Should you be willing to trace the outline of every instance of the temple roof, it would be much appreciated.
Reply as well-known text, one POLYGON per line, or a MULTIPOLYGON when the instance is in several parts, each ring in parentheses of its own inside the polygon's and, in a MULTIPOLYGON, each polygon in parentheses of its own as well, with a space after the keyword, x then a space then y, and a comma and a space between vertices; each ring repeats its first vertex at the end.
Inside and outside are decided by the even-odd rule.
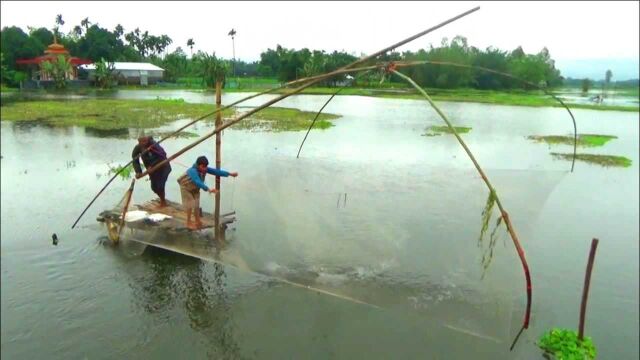
POLYGON ((59 55, 66 57, 72 65, 90 64, 94 61, 87 59, 83 59, 75 57, 71 57, 69 52, 65 49, 63 45, 57 43, 57 40, 54 36, 54 43, 50 44, 45 51, 44 50, 45 55, 29 59, 18 59, 15 63, 20 65, 29 64, 39 64, 45 62, 55 61, 59 55))

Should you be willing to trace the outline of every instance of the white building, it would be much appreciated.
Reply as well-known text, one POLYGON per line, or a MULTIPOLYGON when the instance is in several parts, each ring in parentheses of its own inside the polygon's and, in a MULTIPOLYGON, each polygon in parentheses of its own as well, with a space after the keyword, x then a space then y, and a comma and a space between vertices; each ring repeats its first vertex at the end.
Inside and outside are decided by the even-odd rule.
MULTIPOLYGON (((114 62, 114 72, 119 84, 138 84, 143 85, 152 84, 162 80, 163 78, 164 69, 150 63, 122 62, 114 62)), ((95 64, 90 64, 88 65, 81 65, 79 68, 87 71, 89 76, 89 80, 93 81, 95 78, 95 64)))

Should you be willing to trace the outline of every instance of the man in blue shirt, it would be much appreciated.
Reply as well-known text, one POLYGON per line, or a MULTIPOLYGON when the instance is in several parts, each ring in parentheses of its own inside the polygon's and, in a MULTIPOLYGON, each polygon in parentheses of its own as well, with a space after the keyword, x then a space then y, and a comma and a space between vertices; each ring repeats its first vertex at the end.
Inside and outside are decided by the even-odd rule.
POLYGON ((178 180, 180 187, 183 206, 187 214, 186 226, 191 229, 197 229, 202 227, 199 210, 200 189, 212 193, 216 192, 215 188, 210 188, 203 182, 207 173, 218 176, 226 177, 230 176, 235 177, 239 176, 237 172, 228 172, 224 170, 208 167, 209 161, 204 155, 197 158, 195 165, 190 168, 178 180), (192 210, 195 214, 195 225, 191 221, 191 216, 192 210))

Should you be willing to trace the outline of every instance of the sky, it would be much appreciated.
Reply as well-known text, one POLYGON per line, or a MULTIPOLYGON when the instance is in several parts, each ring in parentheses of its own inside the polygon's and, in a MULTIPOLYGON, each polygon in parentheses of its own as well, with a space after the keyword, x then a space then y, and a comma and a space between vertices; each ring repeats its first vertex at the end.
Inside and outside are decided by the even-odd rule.
POLYGON ((233 58, 232 40, 227 34, 232 28, 236 30, 235 57, 247 61, 259 60, 260 53, 279 44, 287 48, 304 48, 331 51, 342 50, 358 55, 371 53, 477 6, 481 9, 398 49, 415 51, 439 43, 443 37, 452 38, 458 35, 467 37, 469 45, 484 49, 489 46, 510 51, 521 45, 526 53, 536 53, 546 46, 564 76, 602 78, 609 67, 614 72, 614 80, 639 78, 639 1, 531 2, 475 1, 445 2, 393 1, 318 2, 300 1, 269 2, 143 1, 138 2, 128 1, 0 1, 0 26, 18 26, 27 31, 27 26, 53 28, 56 14, 62 14, 65 23, 61 30, 67 33, 84 18, 111 30, 120 23, 127 33, 137 27, 154 35, 166 34, 174 40, 168 51, 180 46, 188 53, 187 40, 192 37, 195 41, 194 52, 201 50, 226 58, 233 58))

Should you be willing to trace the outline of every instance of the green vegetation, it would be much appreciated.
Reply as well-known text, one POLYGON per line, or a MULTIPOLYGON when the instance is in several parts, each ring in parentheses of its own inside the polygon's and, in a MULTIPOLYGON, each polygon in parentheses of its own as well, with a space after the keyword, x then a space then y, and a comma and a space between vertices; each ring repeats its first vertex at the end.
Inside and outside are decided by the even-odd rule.
POLYGON ((545 351, 545 354, 552 356, 557 360, 591 360, 596 358, 596 349, 590 337, 585 337, 581 342, 578 338, 577 331, 555 328, 541 336, 538 346, 545 351))
POLYGON ((54 81, 56 89, 65 89, 67 80, 67 74, 73 69, 68 59, 59 54, 55 61, 46 62, 42 64, 43 70, 50 74, 50 75, 54 81))
MULTIPOLYGON (((215 111, 211 104, 198 104, 186 103, 183 99, 171 100, 138 100, 106 99, 91 99, 89 100, 57 101, 19 101, 7 103, 0 108, 2 121, 40 121, 56 126, 84 126, 91 129, 98 137, 100 130, 106 136, 129 136, 123 132, 119 133, 105 133, 104 130, 108 130, 132 128, 154 128, 179 119, 194 119, 215 111)), ((232 127, 236 129, 256 129, 277 131, 302 130, 307 128, 315 116, 315 112, 307 112, 291 109, 269 107, 232 127)), ((316 128, 325 129, 333 125, 327 120, 337 119, 338 115, 326 114, 321 114, 316 123, 316 128)), ((225 119, 236 115, 236 109, 227 109, 221 114, 225 119)), ((213 121, 215 116, 210 116, 205 120, 213 121)))
MULTIPOLYGON (((195 118, 211 112, 215 109, 210 105, 204 104, 190 104, 181 99, 175 100, 132 100, 92 99, 90 100, 62 101, 33 101, 15 102, 1 107, 1 116, 3 121, 44 121, 53 125, 64 126, 73 125, 84 126, 101 129, 136 128, 148 128, 157 127, 172 121, 185 118, 195 118)), ((234 114, 233 110, 229 109, 222 114, 227 117, 234 114)))
POLYGON ((615 95, 618 96, 625 96, 634 97, 638 98, 640 95, 640 87, 635 87, 631 88, 616 88, 615 91, 615 95))
MULTIPOLYGON (((599 165, 605 167, 630 167, 633 161, 625 157, 619 156, 608 155, 590 154, 576 154, 576 160, 599 165)), ((558 153, 552 152, 551 154, 554 158, 572 161, 573 157, 573 153, 558 153)))
MULTIPOLYGON (((437 89, 427 88, 426 90, 434 101, 464 102, 483 103, 501 105, 540 107, 563 107, 560 103, 540 91, 520 91, 516 90, 508 91, 481 90, 471 89, 437 89)), ((410 89, 385 89, 353 88, 349 87, 342 90, 340 95, 353 95, 400 99, 423 99, 422 95, 410 89)), ((596 104, 569 104, 568 106, 573 109, 609 110, 616 111, 636 112, 640 111, 640 106, 615 106, 596 104)), ((323 87, 312 87, 302 91, 301 94, 322 95, 330 95, 336 92, 337 88, 323 87)), ((260 89, 240 88, 242 89, 225 89, 224 92, 256 92, 265 91, 264 87, 260 89)), ((273 92, 281 94, 291 90, 280 89, 273 92)))
MULTIPOLYGON (((59 42, 74 56, 108 64, 115 61, 150 62, 165 69, 163 82, 145 87, 149 89, 207 89, 214 85, 214 79, 224 73, 224 87, 226 92, 247 91, 258 92, 298 78, 329 72, 356 60, 358 56, 343 51, 330 53, 309 49, 288 49, 279 45, 260 54, 260 61, 249 63, 239 60, 232 62, 200 51, 193 53, 194 39, 190 39, 184 44, 192 50, 186 52, 180 47, 168 54, 165 50, 173 42, 168 35, 154 35, 137 28, 128 32, 119 24, 111 30, 102 27, 86 18, 77 25, 66 25, 59 14, 51 23, 53 31, 45 28, 29 28, 28 33, 17 27, 4 27, 0 33, 2 58, 2 83, 15 88, 30 76, 34 68, 16 66, 16 59, 38 57, 53 40, 54 31, 59 42)), ((429 91, 435 101, 470 102, 524 106, 545 106, 561 107, 559 103, 537 91, 526 92, 530 87, 512 79, 479 70, 431 64, 427 64, 400 70, 429 91)), ((512 74, 536 85, 556 88, 565 83, 579 88, 582 80, 562 79, 548 50, 544 48, 536 54, 526 54, 521 47, 508 51, 494 48, 480 49, 469 45, 465 37, 457 36, 451 40, 443 39, 440 44, 413 52, 392 52, 381 56, 380 61, 436 61, 483 67, 512 74)), ((348 79, 346 74, 318 83, 316 87, 305 90, 303 94, 332 94, 338 85, 347 87, 341 94, 416 99, 421 96, 393 77, 380 84, 380 73, 352 73, 353 78, 348 79)), ((612 90, 630 96, 638 96, 638 81, 611 81, 613 74, 607 70, 605 81, 590 81, 589 86, 612 90)), ((598 104, 575 104, 572 108, 639 112, 639 106, 613 106, 598 104)), ((111 82, 108 78, 99 76, 94 85, 107 88, 111 82)), ((139 85, 122 85, 123 88, 138 89, 139 85)))
MULTIPOLYGON (((295 131, 306 130, 310 125, 316 113, 301 111, 297 109, 279 108, 268 108, 232 126, 237 129, 245 129, 271 131, 275 132, 288 131, 295 131)), ((321 113, 318 117, 314 125, 314 129, 326 129, 334 125, 329 121, 340 117, 336 115, 321 113)))
POLYGON ((1 85, 0 86, 0 92, 6 93, 11 92, 15 92, 19 90, 15 88, 10 88, 3 84, 1 85))
MULTIPOLYGON (((181 45, 191 48, 189 55, 180 47, 166 55, 165 50, 173 41, 167 34, 155 35, 137 28, 127 32, 120 24, 109 30, 86 18, 77 25, 66 25, 59 14, 51 23, 53 31, 45 28, 29 28, 28 33, 17 27, 4 27, 1 32, 1 47, 8 73, 19 70, 15 62, 18 58, 31 58, 41 55, 48 45, 53 43, 54 33, 59 42, 74 56, 97 61, 103 58, 108 62, 121 61, 141 62, 146 60, 165 69, 165 80, 171 82, 187 77, 201 77, 207 86, 211 86, 211 75, 207 75, 209 59, 216 55, 202 52, 193 53, 194 38, 181 45)), ((547 49, 543 49, 538 54, 527 54, 519 47, 510 52, 493 48, 481 49, 468 45, 467 39, 458 35, 450 41, 444 38, 440 44, 414 52, 393 52, 382 56, 380 61, 419 60, 454 62, 466 65, 480 66, 511 73, 535 84, 545 84, 551 87, 559 86, 562 80, 547 49)), ((224 64, 226 78, 251 77, 275 78, 281 82, 328 72, 353 62, 359 56, 343 51, 328 52, 310 49, 288 49, 278 45, 273 49, 269 48, 261 54, 259 62, 247 63, 237 59, 230 67, 231 60, 218 59, 224 64)), ((421 86, 443 88, 511 89, 516 88, 526 88, 523 84, 504 77, 472 69, 463 69, 440 65, 423 65, 402 70, 421 86)), ((356 78, 347 82, 369 86, 380 79, 373 74, 352 74, 356 78)), ((322 82, 322 85, 335 85, 348 79, 345 74, 322 82)), ((17 86, 16 78, 9 78, 10 85, 17 86)))
MULTIPOLYGON (((426 133, 421 136, 438 136, 444 134, 454 134, 448 126, 432 126, 428 128, 426 133)), ((459 134, 469 133, 468 132, 472 130, 471 129, 470 127, 460 127, 454 126, 455 131, 459 134)))
POLYGON ((120 165, 113 167, 109 164, 107 164, 109 168, 108 175, 115 174, 119 172, 119 177, 124 180, 126 179, 130 179, 133 174, 133 167, 131 164, 124 168, 120 165))
MULTIPOLYGON (((577 146, 590 147, 597 147, 602 146, 611 140, 616 139, 618 137, 610 135, 588 134, 577 134, 577 146)), ((527 138, 536 142, 543 142, 549 144, 555 144, 574 145, 574 136, 560 136, 554 135, 544 136, 532 135, 527 138)))
MULTIPOLYGON (((497 200, 497 195, 494 189, 491 189, 486 201, 485 206, 481 214, 482 220, 482 224, 480 234, 478 241, 478 246, 482 247, 486 232, 488 230, 492 215, 494 206, 497 200)), ((497 220, 493 230, 490 235, 489 243, 483 251, 481 263, 483 267, 482 279, 484 277, 493 257, 493 253, 497 239, 497 231, 502 222, 502 215, 500 215, 497 220)))
POLYGON ((584 78, 582 84, 582 91, 584 94, 588 93, 588 92, 592 85, 592 81, 590 79, 584 78))
POLYGON ((102 89, 108 89, 112 87, 117 84, 114 72, 115 70, 113 62, 107 62, 103 57, 101 60, 95 63, 95 84, 102 89))

